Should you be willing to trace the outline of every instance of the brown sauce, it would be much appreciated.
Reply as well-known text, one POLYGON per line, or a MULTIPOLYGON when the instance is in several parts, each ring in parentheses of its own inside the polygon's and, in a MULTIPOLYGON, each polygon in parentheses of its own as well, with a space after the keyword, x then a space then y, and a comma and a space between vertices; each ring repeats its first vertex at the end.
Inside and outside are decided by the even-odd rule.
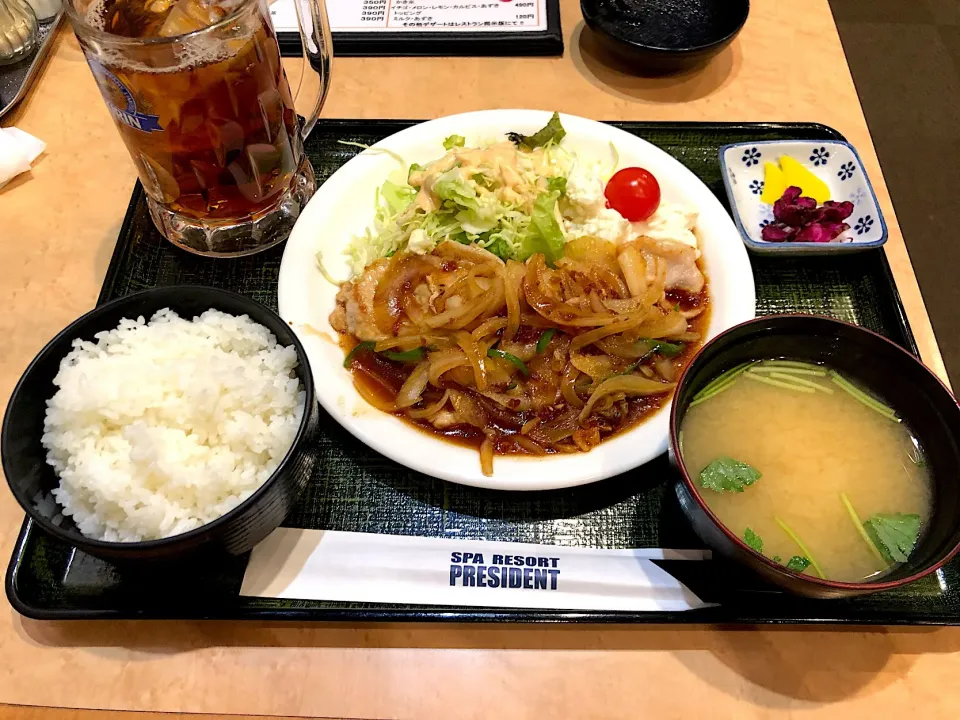
MULTIPOLYGON (((392 402, 414 365, 391 361, 370 351, 361 350, 355 353, 350 366, 356 383, 386 404, 392 402)), ((489 427, 497 431, 495 454, 532 455, 513 440, 526 420, 538 417, 545 423, 560 415, 567 407, 564 401, 559 409, 551 408, 545 411, 520 413, 512 412, 491 400, 480 397, 479 401, 490 419, 489 427)), ((620 421, 616 428, 601 429, 601 441, 631 429, 660 410, 672 396, 672 392, 661 395, 628 398, 624 401, 627 406, 626 418, 620 421)), ((459 425, 445 429, 437 429, 429 422, 412 419, 402 412, 395 412, 396 416, 421 431, 459 445, 477 449, 486 437, 482 429, 467 425, 459 425)), ((704 336, 709 326, 710 308, 706 286, 697 296, 675 291, 667 292, 667 299, 684 311, 705 307, 702 313, 689 321, 689 330, 704 336)), ((702 340, 685 344, 682 353, 670 359, 679 374, 690 361, 702 344, 702 340)), ((538 337, 544 329, 521 325, 516 339, 520 342, 528 342, 538 337)), ((428 405, 441 398, 444 390, 431 387, 423 395, 423 404, 428 405)), ((346 354, 358 344, 352 336, 340 334, 340 343, 346 354)), ((546 447, 547 454, 557 454, 561 451, 546 447)), ((460 389, 454 382, 449 387, 460 389)))

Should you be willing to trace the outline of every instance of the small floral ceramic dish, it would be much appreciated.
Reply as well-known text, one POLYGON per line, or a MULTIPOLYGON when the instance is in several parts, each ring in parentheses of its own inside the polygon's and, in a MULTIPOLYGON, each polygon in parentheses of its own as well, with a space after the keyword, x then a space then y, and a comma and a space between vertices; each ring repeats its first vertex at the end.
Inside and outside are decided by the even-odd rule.
POLYGON ((874 192, 857 152, 849 143, 829 140, 813 141, 794 140, 790 141, 765 141, 727 145, 720 148, 720 161, 723 179, 735 222, 747 247, 755 252, 794 255, 813 253, 848 253, 881 247, 887 240, 888 230, 874 192), (831 201, 853 203, 853 213, 845 222, 851 227, 832 242, 770 242, 762 239, 763 227, 775 221, 772 205, 760 200, 764 190, 765 163, 777 163, 782 156, 790 156, 818 177, 828 187, 831 201))

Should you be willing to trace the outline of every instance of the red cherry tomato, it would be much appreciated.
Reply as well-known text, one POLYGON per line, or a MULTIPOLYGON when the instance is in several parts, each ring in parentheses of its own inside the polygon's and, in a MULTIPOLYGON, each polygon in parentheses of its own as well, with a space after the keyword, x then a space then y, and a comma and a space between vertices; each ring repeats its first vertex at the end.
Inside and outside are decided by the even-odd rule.
POLYGON ((607 200, 607 206, 617 211, 628 221, 635 222, 646 220, 654 214, 659 206, 661 198, 660 186, 653 174, 643 168, 631 167, 616 172, 607 183, 604 193, 607 200))

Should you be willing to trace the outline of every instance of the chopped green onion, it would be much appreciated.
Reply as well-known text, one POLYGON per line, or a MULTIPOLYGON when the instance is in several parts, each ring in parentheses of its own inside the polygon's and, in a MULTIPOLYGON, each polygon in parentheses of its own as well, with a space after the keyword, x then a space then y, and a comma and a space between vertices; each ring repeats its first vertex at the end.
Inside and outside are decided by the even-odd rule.
POLYGON ((719 376, 706 385, 697 395, 694 399, 698 398, 729 380, 733 379, 750 367, 753 363, 747 362, 734 367, 719 376))
POLYGON ((849 499, 845 493, 841 492, 840 498, 853 522, 859 534, 866 543, 874 555, 885 565, 887 564, 882 555, 867 533, 849 499))
POLYGON ((526 378, 531 373, 525 363, 518 357, 510 353, 494 348, 489 348, 486 355, 491 358, 497 358, 505 360, 511 363, 517 367, 526 378))
POLYGON ((656 341, 654 344, 652 349, 656 352, 666 357, 674 357, 682 353, 685 347, 684 343, 672 343, 661 341, 656 341))
POLYGON ((830 388, 809 380, 789 374, 783 373, 773 372, 768 376, 772 379, 777 379, 809 387, 823 392, 827 394, 833 394, 834 390, 830 388))
POLYGON ((871 397, 848 381, 836 372, 831 372, 830 376, 832 381, 864 405, 894 422, 901 422, 893 410, 871 397))
POLYGON ((751 367, 754 363, 748 362, 737 366, 719 376, 709 383, 699 392, 694 397, 689 407, 691 408, 723 392, 733 385, 737 378, 751 367))
POLYGON ((913 453, 908 453, 908 458, 915 466, 920 467, 926 467, 926 462, 919 447, 917 447, 915 456, 913 453))
POLYGON ((709 389, 709 392, 705 391, 699 392, 690 405, 690 407, 695 407, 701 403, 715 397, 721 393, 730 389, 737 380, 737 377, 732 377, 724 383, 715 387, 709 389))
POLYGON ((349 369, 355 356, 362 351, 373 351, 375 347, 375 342, 371 341, 365 341, 357 344, 347 355, 342 366, 349 369))
POLYGON ((645 359, 655 353, 658 353, 666 357, 674 357, 678 355, 684 350, 685 346, 683 343, 671 343, 660 340, 648 339, 641 339, 640 341, 648 346, 648 349, 641 359, 645 359))
POLYGON ((805 393, 813 394, 816 390, 791 382, 785 382, 750 372, 747 372, 746 377, 758 382, 773 386, 805 393))
POLYGON ((607 379, 614 377, 626 375, 633 373, 642 362, 642 358, 634 362, 629 365, 622 370, 618 372, 611 374, 607 379))
POLYGON ((395 351, 384 351, 382 354, 388 359, 399 362, 419 362, 423 360, 425 356, 425 348, 421 346, 407 351, 403 351, 399 352, 395 351))
POLYGON ((536 352, 539 354, 544 352, 548 346, 550 341, 557 332, 555 328, 547 328, 540 336, 536 344, 536 352))
POLYGON ((817 370, 822 370, 821 366, 811 363, 797 361, 774 359, 762 361, 762 365, 773 366, 780 365, 778 366, 817 370))
POLYGON ((825 579, 825 576, 820 567, 807 548, 796 534, 778 517, 774 517, 775 522, 785 531, 801 550, 806 558, 810 560, 810 562, 821 579, 825 579))
POLYGON ((824 377, 828 374, 825 370, 821 370, 801 368, 790 366, 774 365, 770 365, 766 363, 761 363, 753 369, 755 372, 783 373, 795 375, 804 375, 824 377))

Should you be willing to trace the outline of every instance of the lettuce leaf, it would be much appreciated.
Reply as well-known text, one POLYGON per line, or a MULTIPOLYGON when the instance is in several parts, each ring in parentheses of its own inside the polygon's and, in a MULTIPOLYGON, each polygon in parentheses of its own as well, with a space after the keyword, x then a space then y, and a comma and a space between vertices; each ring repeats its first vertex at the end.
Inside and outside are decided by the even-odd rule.
POLYGON ((535 148, 544 146, 551 142, 557 144, 565 137, 566 132, 561 123, 558 112, 554 112, 546 126, 531 136, 525 136, 519 133, 513 132, 507 133, 508 138, 516 145, 525 150, 531 150, 535 148))
POLYGON ((487 244, 485 248, 492 253, 505 261, 514 258, 513 252, 506 240, 503 236, 498 236, 487 244))
POLYGON ((474 209, 478 209, 476 189, 468 182, 464 180, 458 168, 454 168, 440 176, 433 185, 433 193, 442 200, 449 201, 459 206, 474 209))
POLYGON ((558 192, 560 196, 566 195, 567 178, 563 176, 556 176, 547 178, 547 187, 549 192, 558 192))
POLYGON ((445 150, 449 151, 456 147, 463 147, 465 144, 465 139, 463 136, 454 134, 448 137, 443 141, 443 146, 445 150))
POLYGON ((388 180, 380 187, 380 193, 393 215, 401 214, 410 204, 416 196, 418 191, 408 185, 399 185, 388 180))
POLYGON ((525 260, 535 253, 543 253, 546 260, 551 266, 562 257, 565 242, 564 235, 556 216, 556 208, 559 192, 541 193, 536 199, 530 217, 530 224, 521 241, 521 256, 518 260, 525 260))

